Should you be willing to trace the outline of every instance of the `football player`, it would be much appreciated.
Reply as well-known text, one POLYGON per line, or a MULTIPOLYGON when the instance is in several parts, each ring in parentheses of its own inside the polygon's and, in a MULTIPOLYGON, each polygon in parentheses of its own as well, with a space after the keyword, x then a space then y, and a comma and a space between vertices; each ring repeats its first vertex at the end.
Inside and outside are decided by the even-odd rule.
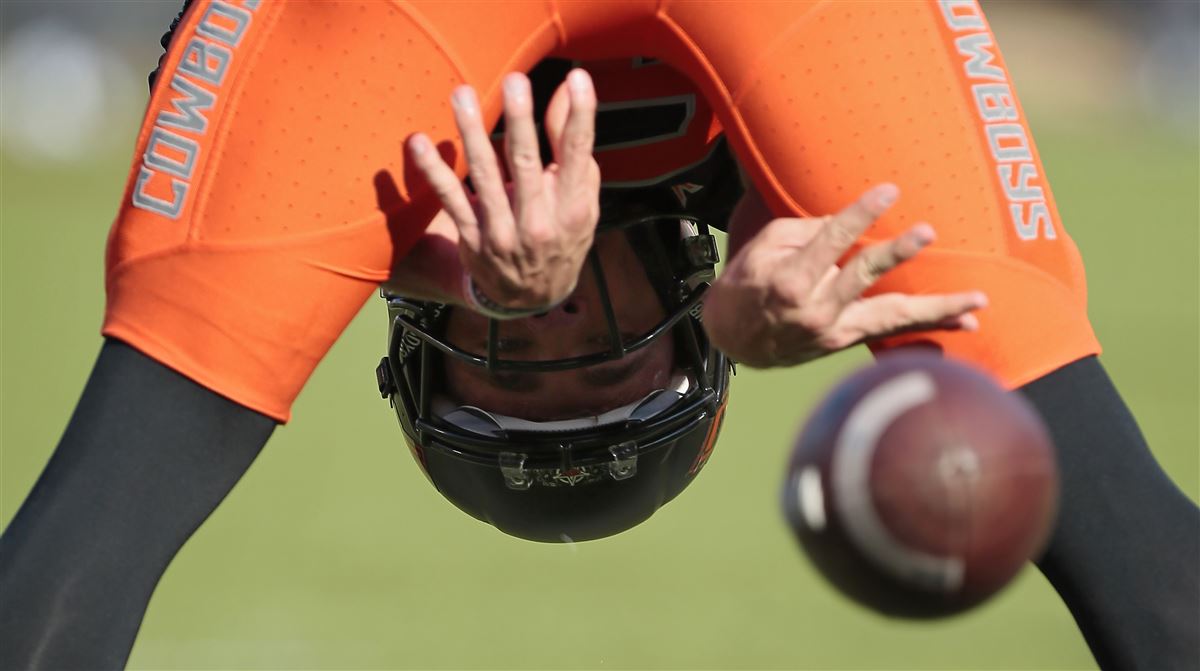
MULTIPOLYGON (((503 73, 527 68, 552 51, 575 57, 656 55, 683 69, 713 104, 758 191, 734 216, 732 236, 746 241, 710 294, 705 311, 709 336, 733 356, 762 364, 787 364, 865 336, 864 322, 890 333, 926 323, 892 296, 867 311, 891 313, 889 320, 867 321, 853 291, 930 240, 928 228, 897 229, 919 215, 937 218, 942 244, 873 286, 879 294, 984 289, 992 302, 970 337, 952 330, 880 340, 877 348, 924 340, 988 368, 1007 384, 1037 395, 1046 376, 1060 369, 1103 390, 1104 378, 1082 362, 1099 350, 1085 316, 1081 265, 1058 220, 1034 147, 982 12, 969 0, 878 5, 826 3, 662 3, 481 4, 468 14, 441 3, 329 5, 195 0, 182 17, 152 96, 123 206, 108 249, 107 343, 59 449, 6 536, 0 581, 23 605, 20 623, 7 610, 4 631, 24 642, 12 654, 77 654, 90 665, 121 663, 161 568, 248 465, 328 347, 378 282, 419 242, 439 203, 394 148, 414 130, 425 129, 433 145, 453 138, 442 103, 464 81, 485 93, 476 103, 459 98, 458 109, 490 121, 500 112, 503 73), (895 187, 879 187, 839 215, 825 220, 804 219, 811 213, 838 211, 860 189, 888 178, 897 180, 905 195, 860 244, 871 250, 841 282, 827 269, 899 194, 895 187), (89 630, 54 627, 56 587, 88 591, 109 579, 135 617, 110 617, 108 591, 72 595, 72 608, 89 630), (118 549, 136 545, 140 555, 131 567, 118 549), (81 553, 108 559, 81 566, 69 559, 81 553), (778 225, 766 212, 802 216, 778 225), (139 544, 148 529, 160 532, 153 543, 139 544), (760 318, 739 324, 744 309, 760 318), (78 545, 61 553, 63 537, 78 545)), ((1105 615, 1087 636, 1104 664, 1179 659, 1191 618, 1164 618, 1155 603, 1189 593, 1174 577, 1197 552, 1175 547, 1180 521, 1195 521, 1194 506, 1161 493, 1163 478, 1152 460, 1116 468, 1089 444, 1095 468, 1122 474, 1121 497, 1136 497, 1118 533, 1144 540, 1114 562, 1174 563, 1157 578, 1105 593, 1113 568, 1101 561, 1066 578, 1105 615), (1168 556, 1145 535, 1163 533, 1165 519, 1174 552, 1168 556), (1124 611, 1137 611, 1139 626, 1126 627, 1124 611)), ((525 274, 521 258, 477 248, 463 260, 495 265, 459 295, 486 310, 549 310, 569 296, 582 259, 573 259, 553 272, 525 274)), ((1141 438, 1119 404, 1097 404, 1118 426, 1051 429, 1105 440, 1141 438)), ((1067 567, 1094 557, 1088 522, 1061 534, 1067 567)), ((587 107, 591 88, 576 75, 567 95, 577 110, 587 107)), ((414 138, 413 157, 432 154, 414 138)), ((981 304, 972 296, 961 315, 981 304)))

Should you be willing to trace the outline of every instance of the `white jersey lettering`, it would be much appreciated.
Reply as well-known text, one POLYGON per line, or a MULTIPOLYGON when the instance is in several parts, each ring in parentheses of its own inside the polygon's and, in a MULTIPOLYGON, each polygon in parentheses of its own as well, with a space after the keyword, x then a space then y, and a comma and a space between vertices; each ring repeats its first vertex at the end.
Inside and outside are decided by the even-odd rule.
POLYGON ((252 21, 253 12, 260 4, 254 0, 242 0, 241 6, 222 0, 215 0, 208 7, 187 43, 169 87, 177 95, 171 99, 172 111, 162 110, 156 117, 135 183, 131 199, 133 206, 175 220, 184 208, 201 149, 200 143, 209 128, 208 115, 218 102, 221 87, 237 49, 252 21), (152 195, 169 191, 169 199, 152 195))
POLYGON ((1022 121, 1016 99, 1004 70, 994 63, 996 47, 976 0, 939 0, 942 16, 950 30, 960 34, 955 40, 955 47, 963 59, 963 68, 971 87, 971 92, 997 176, 1006 200, 1014 229, 1021 240, 1056 239, 1056 235, 1049 205, 1045 199, 1045 182, 1034 159, 1033 146, 1022 121))

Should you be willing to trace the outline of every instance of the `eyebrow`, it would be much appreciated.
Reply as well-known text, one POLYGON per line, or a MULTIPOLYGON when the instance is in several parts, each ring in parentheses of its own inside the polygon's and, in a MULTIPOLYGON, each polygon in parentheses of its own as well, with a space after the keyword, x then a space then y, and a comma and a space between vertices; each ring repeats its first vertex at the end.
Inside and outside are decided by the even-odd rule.
MULTIPOLYGON (((525 353, 535 349, 534 341, 529 338, 519 336, 501 337, 497 344, 497 351, 504 354, 525 353)), ((608 333, 593 335, 584 341, 588 344, 601 346, 597 353, 610 349, 612 345, 611 339, 608 333)), ((637 335, 621 332, 622 345, 637 339, 637 335)), ((476 351, 481 352, 487 351, 488 343, 486 338, 476 343, 476 351)))
MULTIPOLYGON (((517 337, 503 337, 498 340, 497 345, 497 351, 504 353, 517 353, 531 350, 534 346, 533 341, 527 338, 517 337)), ((479 345, 480 351, 487 351, 488 342, 485 338, 479 345)))
MULTIPOLYGON (((616 386, 629 380, 640 368, 640 358, 636 354, 619 363, 599 364, 585 368, 579 369, 584 384, 594 388, 606 388, 616 386)), ((543 386, 543 380, 537 373, 500 371, 494 372, 479 371, 481 377, 485 379, 489 384, 507 391, 522 393, 539 391, 543 386)))
POLYGON ((618 385, 630 379, 641 367, 640 357, 634 356, 627 357, 625 363, 607 364, 581 369, 581 376, 586 384, 593 387, 610 387, 618 385))
MULTIPOLYGON (((628 381, 639 368, 640 358, 637 352, 620 359, 579 369, 584 384, 593 388, 604 388, 613 387, 628 381)), ((506 391, 521 393, 538 392, 544 387, 540 374, 520 371, 473 371, 486 383, 506 391)), ((526 352, 534 348, 532 339, 516 336, 501 339, 499 351, 505 353, 515 353, 526 352)), ((611 346, 611 340, 608 333, 591 336, 585 342, 598 345, 611 346)), ((635 338, 631 335, 622 331, 621 338, 626 342, 635 338)))
POLYGON ((540 377, 534 373, 501 371, 479 371, 479 374, 487 383, 506 391, 524 393, 537 391, 541 389, 543 385, 540 377))

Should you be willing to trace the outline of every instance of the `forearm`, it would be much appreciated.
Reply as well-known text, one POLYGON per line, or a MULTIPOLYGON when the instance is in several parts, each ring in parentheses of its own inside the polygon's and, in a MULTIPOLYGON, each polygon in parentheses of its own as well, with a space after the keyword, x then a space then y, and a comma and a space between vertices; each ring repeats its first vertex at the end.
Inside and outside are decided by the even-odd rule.
POLYGON ((443 209, 437 215, 426 230, 425 234, 402 260, 393 267, 391 276, 384 286, 386 290, 411 298, 420 299, 461 306, 466 304, 463 294, 464 268, 460 258, 458 230, 443 209))
POLYGON ((150 597, 163 571, 188 538, 218 505, 255 458, 275 427, 274 420, 230 401, 118 341, 106 341, 75 412, 55 452, 23 505, 0 540, 0 668, 119 668, 124 665, 150 597))
POLYGON ((775 217, 753 183, 741 172, 743 184, 745 191, 732 212, 726 228, 728 236, 726 259, 727 262, 740 252, 744 245, 775 217))
POLYGON ((1096 357, 1085 357, 1024 386, 1019 390, 1042 414, 1058 449, 1062 487, 1059 517, 1053 537, 1037 565, 1064 599, 1102 668, 1192 669, 1200 658, 1200 547, 1200 511, 1175 485, 1156 462, 1133 417, 1096 357))

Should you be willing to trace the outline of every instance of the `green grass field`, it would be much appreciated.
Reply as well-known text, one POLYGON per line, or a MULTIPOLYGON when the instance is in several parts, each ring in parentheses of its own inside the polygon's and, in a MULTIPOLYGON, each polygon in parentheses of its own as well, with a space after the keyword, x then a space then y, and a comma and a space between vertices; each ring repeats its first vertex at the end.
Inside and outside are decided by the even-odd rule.
MULTIPOLYGON (((790 439, 813 402, 845 372, 868 359, 858 350, 788 372, 739 372, 723 437, 707 469, 692 488, 647 523, 614 539, 571 546, 546 546, 511 539, 459 513, 427 484, 403 446, 393 414, 375 391, 372 369, 384 350, 385 322, 382 306, 371 302, 335 347, 298 400, 293 423, 279 430, 253 468, 170 567, 153 598, 130 664, 145 669, 409 668, 667 668, 1038 669, 1091 668, 1094 664, 1067 611, 1035 569, 1027 570, 1012 588, 973 613, 933 625, 884 620, 847 603, 825 585, 797 551, 777 511, 777 492, 790 439)), ((1159 133, 1138 118, 1045 119, 1025 100, 1059 207, 1088 264, 1092 318, 1106 349, 1103 360, 1133 409, 1162 464, 1193 500, 1198 494, 1198 247, 1198 149, 1194 141, 1159 133)), ((101 342, 104 240, 122 190, 126 156, 71 171, 39 171, 3 159, 0 222, 2 229, 2 425, 0 429, 0 522, 7 524, 41 470, 69 417, 101 342)))

